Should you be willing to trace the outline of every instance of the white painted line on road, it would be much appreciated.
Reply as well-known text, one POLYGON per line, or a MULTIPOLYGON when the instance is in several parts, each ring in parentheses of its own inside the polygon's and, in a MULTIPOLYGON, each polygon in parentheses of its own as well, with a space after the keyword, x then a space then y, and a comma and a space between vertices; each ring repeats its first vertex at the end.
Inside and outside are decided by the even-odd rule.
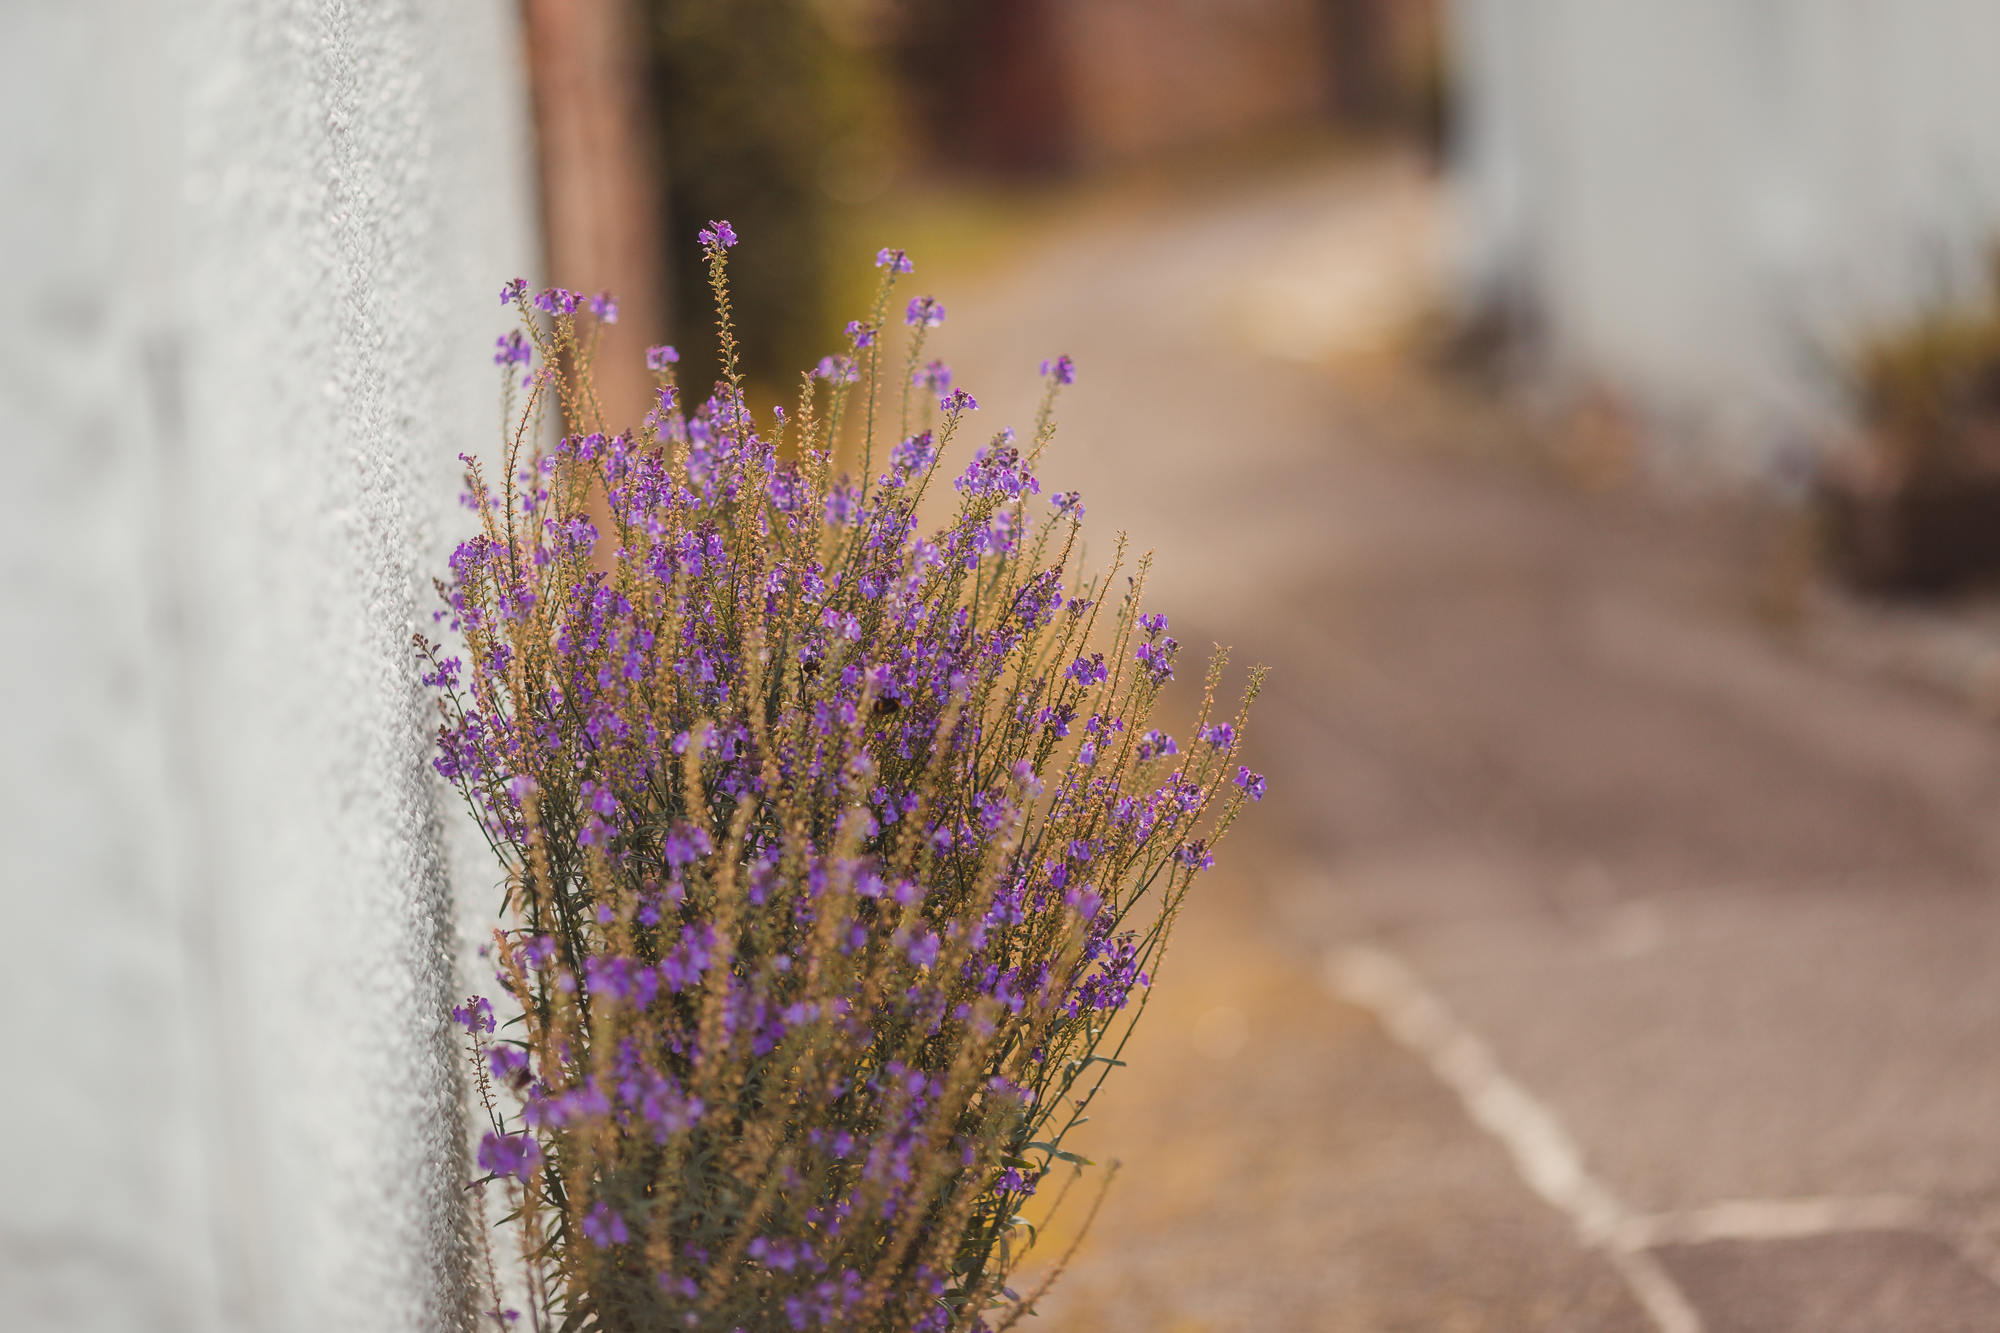
POLYGON ((1458 1094, 1472 1119, 1501 1143, 1530 1187, 1573 1220, 1583 1241, 1606 1254, 1661 1333, 1703 1333, 1700 1317, 1653 1254, 1624 1240, 1635 1219, 1584 1166, 1582 1155, 1554 1113, 1507 1075, 1485 1043, 1456 1019, 1399 957, 1379 948, 1355 946, 1328 958, 1325 980, 1336 993, 1375 1012, 1392 1035, 1425 1059, 1439 1079, 1458 1094))
POLYGON ((1425 1059, 1437 1077, 1457 1093, 1471 1118, 1504 1145, 1525 1182, 1573 1221, 1584 1243, 1605 1253, 1661 1333, 1702 1333, 1702 1320, 1652 1251, 1658 1247, 1730 1241, 1769 1241, 1871 1231, 1901 1231, 1929 1235, 1946 1243, 1976 1270, 2000 1287, 2000 1244, 1951 1220, 1923 1199, 1905 1195, 1829 1196, 1783 1199, 1736 1199, 1665 1214, 1634 1215, 1585 1168, 1581 1152, 1553 1112, 1507 1075, 1488 1046, 1463 1025, 1398 956, 1378 947, 1358 946, 1335 952, 1325 961, 1324 982, 1338 995, 1375 1013, 1393 1037, 1425 1059))
POLYGON ((1616 1238, 1618 1244, 1637 1249, 1672 1244, 1695 1244, 1725 1240, 1773 1240, 1802 1238, 1857 1231, 1933 1231, 1936 1211, 1919 1199, 1907 1196, 1825 1197, 1777 1200, 1733 1199, 1675 1213, 1626 1219, 1616 1238))

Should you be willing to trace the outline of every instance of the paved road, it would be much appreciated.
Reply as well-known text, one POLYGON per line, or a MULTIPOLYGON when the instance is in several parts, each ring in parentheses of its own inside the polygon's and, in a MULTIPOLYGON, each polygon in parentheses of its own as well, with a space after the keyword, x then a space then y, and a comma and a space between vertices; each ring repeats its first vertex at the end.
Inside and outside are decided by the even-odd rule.
POLYGON ((1085 219, 1044 236, 1013 264, 943 288, 953 313, 944 346, 993 423, 1025 420, 1035 361, 1068 350, 1082 368, 1047 475, 1084 491, 1093 522, 1161 547, 1155 585, 1184 640, 1221 639, 1276 668, 1255 741, 1274 788, 1187 929, 1131 1076, 1096 1128, 1128 1170, 1042 1325, 1059 1329, 1948 1330, 2000 1328, 2000 744, 1968 711, 1805 654, 1750 613, 1757 552, 1735 519, 1579 489, 1493 455, 1478 417, 1429 405, 1354 369, 1408 299, 1434 216, 1431 196, 1404 173, 1319 172, 1085 219))

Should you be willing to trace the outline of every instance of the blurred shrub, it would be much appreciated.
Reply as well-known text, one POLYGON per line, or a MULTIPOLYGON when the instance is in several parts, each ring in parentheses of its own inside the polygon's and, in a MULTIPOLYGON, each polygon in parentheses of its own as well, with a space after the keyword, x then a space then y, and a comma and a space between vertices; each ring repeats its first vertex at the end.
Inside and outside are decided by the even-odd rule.
POLYGON ((745 334, 738 352, 748 377, 788 393, 790 368, 815 361, 839 331, 829 306, 827 260, 837 210, 881 192, 894 151, 871 46, 867 9, 857 3, 813 0, 640 0, 653 46, 655 98, 661 114, 667 223, 662 236, 674 334, 688 382, 705 387, 716 375, 716 337, 699 250, 688 242, 711 218, 731 218, 748 237, 752 261, 739 272, 732 296, 745 334))
POLYGON ((1861 450, 1837 456, 1819 478, 1820 537, 1830 562, 1848 581, 1874 591, 1936 591, 2000 573, 2000 252, 1996 252, 1989 296, 1983 306, 1939 305, 1865 342, 1838 366, 1865 428, 1861 450))
POLYGON ((1992 260, 1989 297, 1981 307, 1939 307, 1866 341, 1847 367, 1851 389, 1881 459, 1903 476, 1945 477, 2000 473, 2000 457, 1992 427, 2000 421, 2000 248, 1992 260))

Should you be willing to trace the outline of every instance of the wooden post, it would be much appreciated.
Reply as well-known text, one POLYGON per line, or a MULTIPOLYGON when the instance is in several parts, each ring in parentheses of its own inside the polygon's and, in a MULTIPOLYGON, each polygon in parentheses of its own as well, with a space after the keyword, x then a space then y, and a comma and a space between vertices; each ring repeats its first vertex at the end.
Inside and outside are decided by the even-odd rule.
POLYGON ((646 46, 638 7, 629 0, 522 0, 538 144, 543 222, 549 281, 588 294, 610 289, 619 303, 619 323, 606 331, 597 356, 595 380, 610 430, 635 429, 653 400, 653 378, 644 364, 644 347, 665 339, 667 327, 660 230, 663 217, 657 123, 647 92, 646 46))

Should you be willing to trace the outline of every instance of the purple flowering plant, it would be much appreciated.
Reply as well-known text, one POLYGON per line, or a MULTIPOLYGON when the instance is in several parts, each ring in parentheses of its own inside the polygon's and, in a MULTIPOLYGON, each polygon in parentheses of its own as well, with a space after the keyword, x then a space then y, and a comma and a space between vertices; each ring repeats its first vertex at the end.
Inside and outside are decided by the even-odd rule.
POLYGON ((592 387, 591 361, 609 302, 507 285, 523 331, 500 344, 509 431, 497 485, 469 458, 467 502, 479 521, 438 586, 462 654, 417 637, 442 715, 435 766, 462 794, 504 873, 502 923, 488 949, 502 1003, 471 997, 460 1008, 487 1123, 477 1155, 481 1197, 497 1187, 519 1249, 519 1278, 503 1285, 486 1250, 495 1320, 516 1325, 500 1292, 510 1286, 534 1329, 951 1330, 1006 1328, 1034 1309, 1008 1282, 1088 1162, 1063 1146, 1120 1057, 1189 886, 1261 779, 1235 761, 1257 673, 1228 721, 1215 716, 1223 654, 1210 663, 1194 744, 1184 752, 1150 718, 1179 652, 1160 613, 1141 613, 1147 563, 1082 571, 1075 495, 1042 502, 1036 474, 1072 364, 1056 362, 1025 448, 1002 430, 952 472, 947 461, 977 404, 920 354, 942 306, 913 301, 906 365, 885 370, 882 332, 907 255, 884 249, 873 317, 848 333, 851 374, 803 376, 797 407, 760 428, 744 401, 729 313, 726 222, 702 234, 718 315, 724 377, 696 410, 684 411, 670 348, 651 349, 660 402, 637 430, 610 434, 592 387), (926 531, 920 503, 948 474, 958 502, 948 522, 926 531), (837 443, 859 427, 859 477, 835 473, 837 443), (902 403, 893 445, 876 448, 897 384, 902 403))

